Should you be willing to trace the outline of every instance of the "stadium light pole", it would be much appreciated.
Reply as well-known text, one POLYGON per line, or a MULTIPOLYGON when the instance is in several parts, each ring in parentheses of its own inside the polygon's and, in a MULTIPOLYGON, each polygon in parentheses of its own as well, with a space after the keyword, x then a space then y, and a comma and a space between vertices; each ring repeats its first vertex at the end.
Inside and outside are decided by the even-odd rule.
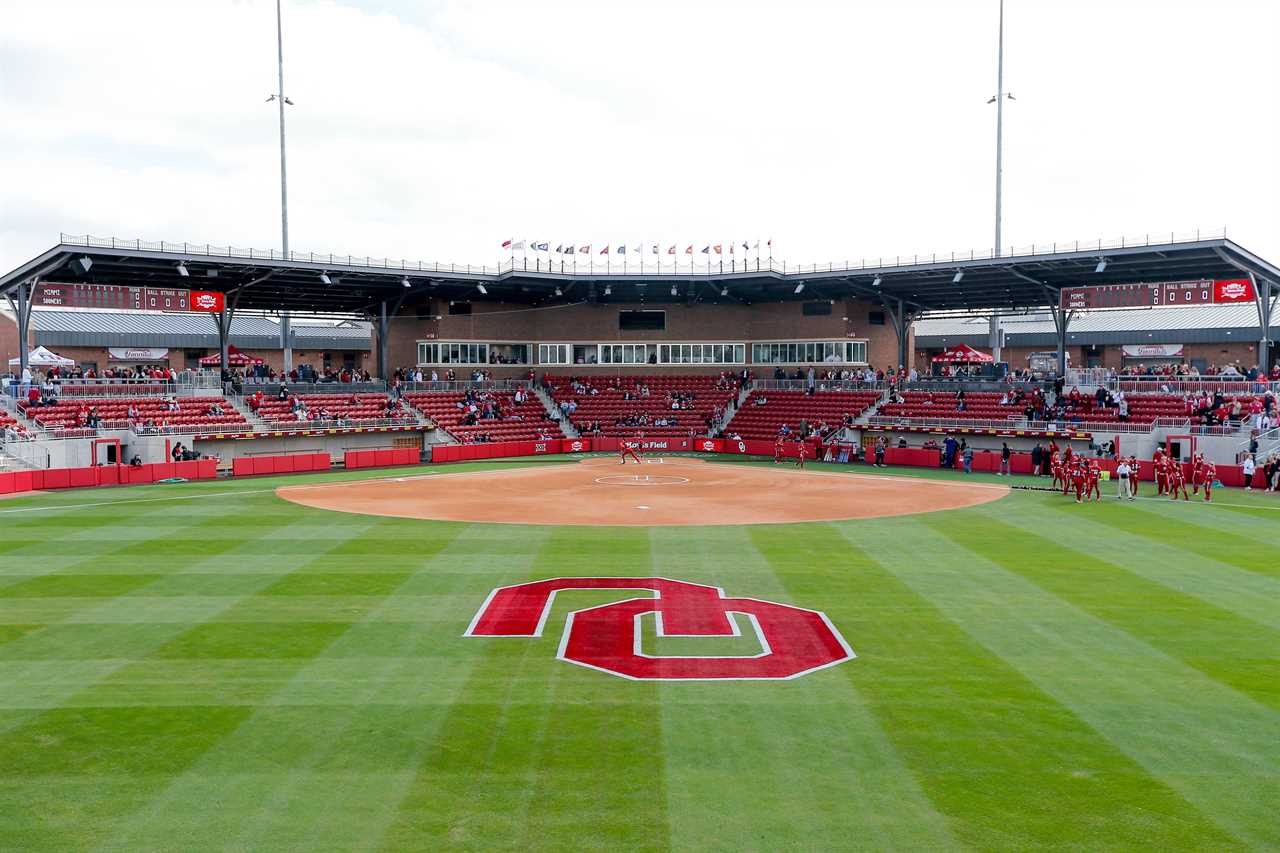
MULTIPOLYGON (((996 148, 994 257, 999 258, 1003 253, 1002 239, 1003 144, 1003 107, 1005 99, 1014 99, 1010 93, 1007 97, 1003 87, 1003 44, 1004 0, 999 0, 998 46, 997 67, 997 93, 988 102, 997 104, 997 125, 996 148)), ((989 344, 993 351, 993 357, 996 362, 1000 361, 1001 350, 1000 341, 1000 313, 998 309, 992 313, 989 326, 989 344)))
MULTIPOLYGON (((289 242, 287 200, 287 174, 286 153, 285 106, 293 103, 284 95, 283 73, 282 0, 276 0, 278 64, 278 91, 266 100, 278 102, 279 119, 282 248, 283 260, 289 261, 289 242)), ((292 357, 290 319, 288 311, 282 311, 280 317, 280 326, 283 372, 288 373, 292 368, 292 357)))

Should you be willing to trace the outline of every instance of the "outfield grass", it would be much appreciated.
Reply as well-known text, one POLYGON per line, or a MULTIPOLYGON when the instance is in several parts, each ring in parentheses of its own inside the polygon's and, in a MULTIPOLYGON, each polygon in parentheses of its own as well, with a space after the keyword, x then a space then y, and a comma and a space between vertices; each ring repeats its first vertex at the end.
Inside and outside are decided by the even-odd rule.
MULTIPOLYGON (((1280 849, 1280 501, 1230 490, 1212 507, 1150 500, 1082 506, 1047 493, 1021 491, 974 509, 866 521, 753 527, 561 528, 429 522, 328 513, 276 499, 275 485, 371 477, 358 472, 70 492, 0 501, 0 850, 643 849, 647 850, 1280 849), (824 610, 859 658, 789 682, 634 683, 554 660, 566 613, 615 598, 607 592, 561 592, 541 639, 463 638, 462 632, 492 587, 567 575, 656 575, 721 586, 729 593, 824 610)), ((648 638, 648 653, 691 654, 690 641, 648 638)), ((712 654, 754 653, 746 639, 714 641, 712 654)), ((948 472, 887 469, 892 476, 958 477, 948 472)), ((489 463, 410 471, 491 469, 489 463)))

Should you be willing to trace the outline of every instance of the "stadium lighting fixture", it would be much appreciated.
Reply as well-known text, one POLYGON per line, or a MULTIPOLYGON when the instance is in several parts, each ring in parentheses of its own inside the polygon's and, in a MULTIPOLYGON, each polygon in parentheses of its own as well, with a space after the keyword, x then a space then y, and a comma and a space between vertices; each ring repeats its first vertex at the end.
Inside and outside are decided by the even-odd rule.
POLYGON ((404 288, 411 288, 411 283, 407 277, 402 277, 401 283, 404 288))
POLYGON ((70 262, 70 267, 76 274, 81 275, 86 274, 92 266, 92 259, 86 255, 74 260, 70 262))
POLYGON ((188 269, 184 263, 180 262, 176 265, 176 269, 180 277, 188 277, 190 274, 188 269))
POLYGON ((729 291, 727 287, 723 287, 720 295, 723 297, 727 297, 729 295, 729 291))
POLYGON ((606 284, 604 291, 604 296, 610 296, 612 292, 611 285, 606 284))
POLYGON ((1104 272, 1107 266, 1107 260, 1104 258, 1100 258, 1095 269, 1095 274, 1100 274, 1104 272))
POLYGON ((677 287, 673 284, 671 288, 671 296, 675 297, 676 296, 678 295, 677 287))
POLYGON ((957 270, 952 280, 953 284, 957 284, 961 282, 964 276, 964 270, 957 270))
POLYGON ((871 284, 873 288, 874 287, 880 287, 882 282, 882 278, 880 275, 876 275, 871 284))
POLYGON ((800 294, 804 290, 805 284, 804 282, 800 282, 796 287, 794 291, 795 294, 800 294))
POLYGON ((557 285, 554 290, 555 296, 559 297, 563 295, 562 289, 557 285))
POLYGON ((483 295, 487 295, 488 292, 483 283, 477 283, 477 288, 479 292, 483 295))
POLYGON ((326 272, 322 272, 319 277, 321 282, 326 285, 330 285, 333 283, 331 278, 326 272))

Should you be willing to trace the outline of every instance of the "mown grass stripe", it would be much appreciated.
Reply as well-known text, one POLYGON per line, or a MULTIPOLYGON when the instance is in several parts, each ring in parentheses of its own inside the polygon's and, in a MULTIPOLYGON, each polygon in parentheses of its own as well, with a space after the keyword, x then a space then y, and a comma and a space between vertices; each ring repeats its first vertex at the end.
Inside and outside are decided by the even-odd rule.
MULTIPOLYGON (((1173 543, 1190 554, 1231 565, 1280 580, 1280 562, 1277 558, 1277 545, 1198 524, 1190 513, 1182 512, 1177 518, 1170 518, 1165 528, 1153 524, 1150 511, 1116 505, 1106 512, 1093 513, 1090 518, 1115 529, 1163 544, 1173 543)), ((1056 503, 1050 505, 1061 513, 1068 513, 1075 509, 1076 504, 1056 503)), ((1276 525, 1280 529, 1280 513, 1276 513, 1276 525)))
MULTIPOLYGON (((860 656, 856 662, 833 670, 853 683, 932 803, 947 819, 951 833, 964 845, 984 849, 1028 849, 1039 847, 1114 849, 1230 846, 1231 840, 1179 797, 1004 660, 963 632, 936 604, 896 576, 945 557, 917 548, 916 525, 897 518, 890 523, 825 525, 804 528, 801 536, 786 536, 764 527, 751 537, 795 597, 804 600, 825 595, 832 601, 824 608, 860 656), (865 546, 874 531, 882 531, 871 550, 865 546)), ((997 596, 993 620, 1005 605, 997 596)))
MULTIPOLYGON (((1280 579, 1276 579, 1205 557, 1190 560, 1174 539, 1164 543, 1122 531, 1095 520, 1093 511, 1071 515, 1070 535, 1064 535, 1061 541, 1080 546, 1088 545, 1091 554, 1096 551, 1118 570, 1124 570, 1171 589, 1191 596, 1269 628, 1280 630, 1280 579)), ((1040 535, 1045 529, 1044 511, 1032 506, 1015 505, 1001 512, 1000 520, 1040 535)), ((1125 605, 1132 608, 1132 601, 1124 601, 1125 605)))
MULTIPOLYGON (((314 635, 304 630, 328 623, 279 624, 313 644, 294 660, 280 661, 280 650, 288 651, 289 642, 264 643, 261 650, 275 652, 278 665, 251 701, 256 707, 246 720, 121 827, 109 844, 125 850, 163 846, 175 824, 204 837, 218 837, 230 848, 297 846, 300 826, 322 834, 316 846, 357 846, 368 843, 367 826, 358 819, 362 810, 374 807, 388 792, 372 797, 369 754, 388 756, 386 785, 408 776, 409 764, 396 748, 415 747, 443 716, 443 703, 419 703, 398 707, 377 704, 381 688, 398 677, 398 669, 408 664, 395 647, 360 648, 369 657, 362 673, 348 672, 351 681, 335 687, 323 662, 357 633, 358 623, 348 622, 314 635), (231 785, 236 808, 210 812, 203 804, 220 795, 231 785), (332 781, 348 770, 364 784, 358 791, 332 781), (292 695, 310 697, 317 705, 278 704, 278 699, 292 695)), ((425 571, 438 562, 456 536, 467 528, 450 524, 419 535, 418 569, 425 571)), ((199 656, 186 662, 198 670, 206 649, 238 658, 259 648, 257 642, 229 635, 221 648, 202 642, 192 647, 199 656)), ((361 538, 379 540, 406 523, 398 519, 383 519, 361 534, 361 538)), ((395 595, 395 588, 370 593, 370 599, 384 601, 395 595)), ((271 585, 256 597, 275 600, 271 585)), ((376 609, 362 621, 378 618, 376 609)), ((402 586, 410 575, 398 574, 402 586)))
MULTIPOLYGON (((568 592, 557 595, 544 638, 469 638, 462 640, 471 658, 471 672, 422 758, 379 847, 389 850, 458 847, 477 849, 510 846, 526 849, 578 849, 599 842, 634 849, 666 849, 669 845, 662 776, 661 734, 653 685, 631 684, 554 660, 567 611, 609 600, 605 594, 568 592)), ((643 529, 551 528, 544 541, 530 540, 528 527, 484 527, 492 539, 523 550, 525 557, 498 566, 473 587, 474 600, 459 615, 459 635, 493 586, 549 577, 627 574, 627 567, 649 562, 648 536, 643 529)))
MULTIPOLYGON (((98 748, 120 756, 108 765, 87 764, 82 773, 56 775, 35 783, 20 767, 11 775, 0 761, 0 791, 10 791, 18 780, 25 784, 23 798, 0 800, 0 815, 19 848, 81 849, 102 842, 140 808, 247 718, 250 709, 217 704, 159 707, 110 701, 111 678, 128 679, 130 671, 147 666, 143 660, 167 643, 234 606, 238 598, 212 599, 209 608, 196 623, 132 624, 128 653, 87 672, 88 678, 64 680, 36 691, 46 705, 55 701, 66 707, 29 708, 0 717, 0 749, 23 748, 52 724, 64 735, 41 752, 47 760, 58 762, 64 752, 81 752, 80 742, 90 737, 98 748), (162 763, 171 738, 182 737, 186 757, 135 775, 128 770, 153 755, 162 763), (99 719, 110 719, 110 725, 100 725, 99 719)), ((101 630, 92 624, 61 627, 82 629, 85 638, 101 640, 101 630)), ((351 522, 353 536, 370 524, 360 520, 351 522)), ((66 647, 55 643, 54 653, 65 654, 66 647)), ((263 575, 262 586, 270 584, 271 576, 263 575)))
MULTIPOLYGON (((1034 561, 1046 556, 1039 550, 1014 556, 998 537, 985 537, 982 551, 955 552, 954 542, 934 528, 944 520, 942 515, 920 517, 906 531, 912 559, 902 560, 902 540, 884 527, 867 528, 858 544, 918 594, 929 600, 964 631, 1124 752, 1153 778, 1176 791, 1199 812, 1242 842, 1259 847, 1280 844, 1280 826, 1273 820, 1274 804, 1256 796, 1275 780, 1277 714, 1264 707, 994 563, 986 554, 1034 561)), ((972 527, 971 512, 946 513, 945 523, 972 527)))
POLYGON ((1058 540, 1051 540, 992 517, 964 510, 961 518, 925 518, 924 522, 959 546, 980 555, 1097 618, 1125 632, 1220 683, 1275 710, 1280 710, 1280 633, 1189 595, 1145 579, 1081 550, 1062 544, 1087 541, 1082 532, 1064 524, 1057 528, 1058 540), (1132 608, 1132 601, 1143 601, 1142 609, 1132 608))
MULTIPOLYGON (((865 849, 933 850, 956 849, 957 842, 869 710, 853 681, 834 670, 787 682, 661 683, 663 741, 673 848, 688 850, 715 849, 747 850, 760 848, 759 815, 769 814, 769 846, 775 849, 840 849, 854 840, 865 849)), ((751 530, 743 527, 712 527, 696 529, 653 528, 653 574, 721 586, 729 597, 750 597, 826 610, 832 596, 823 594, 795 602, 775 568, 756 548, 751 530)), ((811 527, 770 528, 775 535, 804 537, 811 527)))

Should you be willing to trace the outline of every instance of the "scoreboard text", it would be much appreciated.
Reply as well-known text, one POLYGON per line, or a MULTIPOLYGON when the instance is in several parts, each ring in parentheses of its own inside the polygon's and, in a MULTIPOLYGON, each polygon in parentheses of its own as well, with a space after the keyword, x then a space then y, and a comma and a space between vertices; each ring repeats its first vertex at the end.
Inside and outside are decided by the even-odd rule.
POLYGON ((1247 279, 1226 280, 1203 280, 1175 282, 1106 285, 1062 289, 1060 305, 1063 309, 1080 310, 1114 308, 1169 307, 1236 303, 1254 300, 1253 283, 1247 279))

